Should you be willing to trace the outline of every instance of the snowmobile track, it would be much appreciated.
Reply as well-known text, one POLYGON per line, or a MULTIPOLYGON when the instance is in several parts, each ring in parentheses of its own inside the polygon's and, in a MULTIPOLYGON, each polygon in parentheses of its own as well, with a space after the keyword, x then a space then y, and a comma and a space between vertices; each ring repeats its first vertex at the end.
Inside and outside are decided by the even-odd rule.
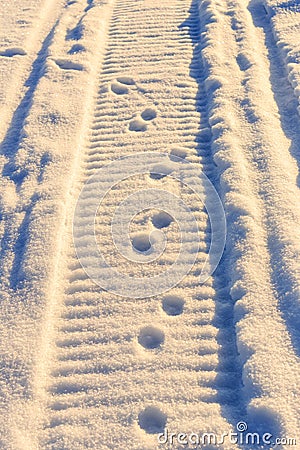
MULTIPOLYGON (((150 406, 160 410, 172 431, 188 428, 191 422, 202 426, 204 433, 207 414, 211 417, 210 421, 225 427, 237 417, 241 417, 241 369, 238 362, 233 317, 233 303, 230 297, 227 279, 220 270, 201 287, 198 282, 199 267, 208 250, 210 234, 205 210, 200 205, 194 209, 199 218, 203 244, 198 260, 190 275, 168 294, 179 313, 175 317, 166 313, 166 295, 146 300, 121 299, 100 289, 89 280, 77 260, 73 247, 66 247, 66 266, 61 268, 66 277, 62 290, 61 309, 56 325, 57 330, 53 347, 53 359, 49 375, 47 403, 45 409, 47 420, 41 436, 42 448, 82 448, 85 444, 96 448, 116 448, 116 437, 121 432, 132 449, 141 447, 141 439, 151 432, 151 421, 159 422, 159 412, 143 421, 140 414, 150 406), (150 335, 152 326, 161 333, 163 345, 159 341, 151 346, 144 345, 143 334, 146 327, 150 335), (110 431, 100 437, 96 429, 104 419, 110 423, 110 431), (74 436, 69 425, 76 425, 78 434, 74 436), (119 405, 125 406, 121 415, 116 411, 119 405), (185 419, 180 415, 184 407, 185 419), (147 383, 138 388, 145 378, 147 383)), ((110 160, 132 153, 135 148, 150 151, 168 151, 179 149, 183 157, 197 163, 218 189, 217 175, 211 152, 212 136, 208 120, 208 100, 204 84, 206 75, 201 57, 201 46, 197 2, 167 1, 157 10, 145 4, 143 13, 135 2, 117 1, 113 10, 106 53, 99 79, 99 88, 95 101, 94 116, 90 125, 87 148, 77 178, 75 193, 92 174, 110 160), (174 93, 170 96, 168 86, 172 87, 174 93)), ((72 218, 68 218, 66 233, 70 243, 72 218)), ((113 208, 113 202, 106 207, 113 208)))

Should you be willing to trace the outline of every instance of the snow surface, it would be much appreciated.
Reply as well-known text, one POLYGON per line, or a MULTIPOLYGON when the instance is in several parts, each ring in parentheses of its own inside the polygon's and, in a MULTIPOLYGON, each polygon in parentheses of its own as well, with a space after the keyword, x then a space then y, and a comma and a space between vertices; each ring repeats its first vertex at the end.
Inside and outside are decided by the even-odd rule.
MULTIPOLYGON (((300 273, 299 269, 300 235, 299 171, 300 165, 300 9, 297 1, 253 0, 117 0, 14 0, 2 3, 0 14, 0 101, 1 105, 0 252, 0 448, 4 450, 35 450, 196 448, 217 449, 300 448, 300 273), (177 282, 182 267, 172 268, 180 249, 180 228, 168 208, 150 207, 133 216, 130 228, 132 261, 122 257, 118 251, 129 243, 118 234, 112 243, 109 224, 118 206, 133 194, 145 189, 166 193, 183 201, 197 222, 199 243, 187 239, 183 263, 195 261, 187 275, 177 282), (226 246, 219 267, 201 284, 200 275, 205 261, 213 265, 212 256, 208 257, 213 231, 208 214, 211 201, 208 184, 203 182, 204 205, 190 186, 173 177, 177 166, 183 170, 190 164, 204 174, 221 197, 227 224, 226 246), (104 290, 87 275, 80 262, 95 268, 97 254, 88 239, 92 229, 108 263, 140 283, 170 268, 171 289, 148 296, 114 294, 118 282, 103 270, 103 278, 111 282, 111 289, 104 290), (107 182, 120 174, 124 179, 107 193, 90 228, 92 200, 99 194, 101 186, 87 180, 113 160, 143 152, 164 153, 167 161, 158 164, 155 158, 147 171, 127 178, 124 162, 107 178, 107 182), (228 442, 208 445, 160 444, 157 436, 166 429, 171 433, 233 433, 241 421, 247 423, 250 432, 271 433, 273 444, 260 445, 228 442), (166 238, 165 251, 153 262, 151 248, 166 238), (73 220, 79 194, 84 193, 83 214, 73 220), (296 444, 274 443, 276 438, 295 438, 296 444), (73 244, 73 222, 75 238, 79 236, 79 248, 73 244)), ((183 230, 194 230, 188 217, 182 216, 183 230)))

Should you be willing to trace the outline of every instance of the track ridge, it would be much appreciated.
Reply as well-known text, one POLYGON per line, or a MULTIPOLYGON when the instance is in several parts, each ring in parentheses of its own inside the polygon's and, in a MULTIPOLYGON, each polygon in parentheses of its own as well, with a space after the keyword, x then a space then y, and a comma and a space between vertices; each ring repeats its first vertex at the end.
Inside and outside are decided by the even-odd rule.
MULTIPOLYGON (((231 254, 230 265, 231 293, 235 302, 234 315, 236 323, 238 348, 243 366, 244 395, 248 422, 253 429, 271 428, 273 434, 295 433, 298 414, 294 411, 292 379, 299 377, 299 366, 296 353, 292 346, 292 337, 280 304, 282 291, 286 289, 286 301, 297 295, 298 288, 296 279, 298 259, 296 255, 299 247, 295 230, 299 225, 299 206, 296 201, 297 195, 297 165, 290 152, 291 136, 282 121, 280 106, 274 100, 280 96, 280 76, 274 86, 274 73, 270 73, 270 62, 264 34, 253 22, 252 11, 256 25, 266 22, 266 11, 260 2, 252 2, 248 5, 238 1, 231 1, 225 14, 222 6, 210 1, 210 8, 216 11, 215 25, 210 25, 207 34, 208 46, 205 53, 205 60, 209 67, 212 79, 219 79, 220 89, 215 89, 213 103, 218 109, 212 109, 211 120, 214 132, 218 117, 225 117, 224 110, 228 115, 216 142, 214 158, 222 170, 221 179, 225 193, 224 202, 230 224, 228 246, 231 254), (223 56, 216 43, 212 45, 212 38, 217 29, 220 42, 227 34, 233 38, 227 40, 227 46, 223 56), (224 71, 231 73, 235 80, 229 85, 225 84, 222 78, 224 71), (280 408, 274 400, 276 392, 280 392, 286 407, 280 408), (265 342, 259 342, 255 337, 265 335, 265 342), (270 415, 267 422, 264 416, 265 410, 270 415), (285 419, 289 409, 290 423, 285 419), (270 386, 270 378, 278 380, 270 386), (284 372, 285 381, 279 378, 284 372), (290 362, 282 365, 282 360, 290 362), (221 59, 215 60, 216 54, 221 59)), ((294 128, 294 139, 299 140, 294 128)), ((284 76, 281 83, 287 82, 284 76)))
MULTIPOLYGON (((231 258, 230 251, 225 249, 223 256, 214 275, 214 286, 216 293, 215 302, 216 308, 215 315, 215 319, 219 329, 218 341, 223 350, 221 354, 220 360, 227 364, 229 363, 236 374, 234 379, 231 380, 231 386, 234 390, 234 394, 236 397, 236 409, 232 410, 224 408, 223 413, 229 422, 234 425, 245 416, 245 408, 243 395, 242 367, 237 347, 234 311, 234 302, 230 293, 231 284, 230 281, 230 275, 227 266, 231 258)), ((190 19, 187 19, 186 25, 190 27, 190 33, 194 46, 194 56, 192 60, 190 74, 196 81, 198 85, 197 102, 197 108, 201 117, 199 134, 197 140, 197 151, 200 156, 203 150, 203 140, 205 141, 209 134, 209 140, 207 144, 207 152, 209 156, 211 169, 207 170, 204 166, 205 173, 211 180, 217 190, 221 195, 220 177, 217 165, 214 160, 214 156, 212 147, 215 137, 210 122, 210 115, 212 104, 209 94, 206 87, 206 81, 209 76, 209 71, 205 68, 202 53, 207 45, 203 38, 205 34, 206 29, 200 17, 199 10, 199 1, 193 0, 190 12, 190 19), (201 136, 201 125, 203 126, 204 132, 204 140, 201 136), (203 36, 200 40, 198 36, 203 36)), ((214 19, 212 14, 210 22, 214 19)))
MULTIPOLYGON (((272 27, 268 16, 263 8, 263 4, 259 1, 255 2, 252 1, 249 5, 249 10, 252 16, 253 24, 258 28, 263 30, 268 59, 269 60, 270 80, 275 99, 280 116, 281 125, 283 132, 289 141, 290 145, 288 150, 300 170, 300 138, 299 134, 300 124, 300 120, 298 110, 298 101, 293 88, 289 81, 285 65, 273 35, 272 27)), ((269 229, 268 247, 271 256, 272 278, 273 284, 277 293, 278 303, 290 335, 295 353, 300 357, 300 335, 299 331, 300 323, 300 304, 298 295, 299 289, 299 278, 300 269, 298 261, 300 249, 299 245, 293 245, 293 250, 289 246, 283 237, 282 232, 278 226, 271 226, 270 220, 269 229)), ((298 222, 296 211, 291 214, 291 219, 298 222)), ((299 172, 295 180, 299 189, 299 172)))
MULTIPOLYGON (((259 167, 261 176, 261 190, 260 195, 264 203, 265 215, 265 227, 268 235, 267 240, 268 250, 270 257, 270 269, 274 295, 275 295, 282 315, 293 343, 294 350, 299 356, 299 334, 296 329, 299 318, 299 309, 298 294, 299 284, 297 277, 299 270, 298 258, 299 248, 299 242, 292 236, 287 240, 285 236, 285 225, 276 212, 270 200, 280 177, 276 171, 279 159, 277 155, 273 158, 267 156, 263 159, 261 152, 255 150, 254 155, 255 164, 259 167), (272 173, 271 183, 269 183, 270 173, 272 173)), ((294 160, 299 166, 298 150, 300 143, 298 130, 300 125, 300 120, 297 111, 297 100, 287 77, 286 71, 273 35, 269 18, 262 2, 258 1, 251 1, 248 8, 253 22, 251 32, 255 35, 255 28, 262 30, 266 55, 268 59, 270 79, 270 85, 278 110, 280 131, 288 143, 286 148, 288 162, 294 160)), ((245 47, 244 37, 247 32, 245 25, 242 21, 236 20, 234 26, 237 43, 241 50, 237 58, 237 62, 243 61, 241 71, 245 71, 244 84, 245 97, 242 104, 246 119, 251 127, 257 123, 253 140, 253 148, 266 147, 273 144, 271 137, 266 134, 263 128, 262 112, 258 112, 258 107, 251 98, 251 91, 248 87, 248 78, 247 71, 253 63, 250 54, 245 55, 243 51, 245 47), (261 129, 261 133, 257 133, 257 129, 261 129)), ((288 215, 288 208, 291 221, 296 224, 299 219, 299 210, 294 199, 289 195, 286 205, 282 208, 283 216, 288 215)), ((298 176, 295 180, 294 170, 286 180, 287 186, 297 192, 298 176)), ((277 202, 282 201, 285 195, 282 189, 281 195, 282 199, 278 196, 279 189, 277 189, 277 202)), ((288 164, 282 169, 288 171, 288 164)), ((262 59, 260 67, 264 64, 262 59)))

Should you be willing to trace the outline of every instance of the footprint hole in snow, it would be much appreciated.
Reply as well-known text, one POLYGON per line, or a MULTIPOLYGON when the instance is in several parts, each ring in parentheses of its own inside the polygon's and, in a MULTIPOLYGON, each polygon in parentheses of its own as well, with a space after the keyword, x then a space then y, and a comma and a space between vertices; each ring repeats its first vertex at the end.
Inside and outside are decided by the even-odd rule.
POLYGON ((157 115, 156 110, 152 108, 146 108, 141 114, 142 119, 146 121, 150 121, 154 119, 157 115))
POLYGON ((29 171, 26 169, 20 169, 22 168, 15 166, 17 167, 9 168, 4 168, 3 173, 4 177, 6 175, 8 175, 13 182, 17 185, 21 185, 22 183, 29 174, 29 171))
POLYGON ((40 160, 40 164, 43 169, 46 165, 47 165, 52 162, 52 155, 48 152, 44 152, 40 160))
POLYGON ((164 297, 162 301, 162 307, 166 314, 171 315, 169 316, 174 316, 182 314, 184 306, 184 301, 181 297, 174 295, 169 295, 165 297, 164 297))
POLYGON ((126 85, 133 85, 135 84, 135 80, 134 82, 133 78, 125 76, 121 76, 123 77, 118 77, 117 80, 119 83, 126 85))
POLYGON ((143 132, 147 130, 147 125, 144 121, 143 119, 133 119, 129 124, 129 130, 132 131, 139 132, 143 132))
POLYGON ((148 252, 151 248, 151 243, 149 238, 149 234, 143 233, 142 233, 133 237, 132 241, 132 245, 135 250, 140 253, 144 253, 148 252))
POLYGON ((151 169, 150 176, 153 179, 160 179, 168 175, 173 171, 173 167, 170 166, 166 164, 159 164, 155 166, 151 169))
POLYGON ((83 52, 86 50, 84 46, 80 44, 74 44, 68 52, 68 54, 75 54, 83 52))
POLYGON ((171 161, 177 162, 181 162, 181 160, 184 160, 187 156, 187 152, 185 149, 179 148, 175 148, 171 150, 169 157, 171 161))
POLYGON ((74 40, 78 41, 83 38, 84 31, 84 27, 82 23, 78 23, 73 29, 67 31, 66 38, 66 40, 74 40))
POLYGON ((167 418, 166 414, 162 412, 159 408, 153 406, 149 406, 144 409, 138 416, 138 422, 140 427, 150 434, 160 433, 164 431, 167 422, 167 418))
POLYGON ((60 69, 65 70, 69 70, 82 71, 84 70, 84 66, 82 64, 73 62, 69 60, 63 59, 58 59, 54 61, 60 69))
POLYGON ((236 58, 237 63, 241 71, 245 71, 250 68, 252 64, 251 63, 246 55, 242 53, 239 53, 236 58))
POLYGON ((248 431, 253 433, 257 433, 261 435, 267 432, 275 436, 282 436, 283 432, 282 425, 275 409, 266 405, 257 406, 253 404, 249 409, 247 424, 248 424, 248 431))
POLYGON ((164 333, 159 329, 152 326, 147 326, 141 329, 138 337, 138 341, 140 345, 147 349, 154 349, 160 347, 161 343, 162 345, 164 341, 164 333))
POLYGON ((123 95, 128 93, 128 87, 127 87, 120 83, 116 82, 111 84, 111 91, 117 95, 123 95))
POLYGON ((155 227, 159 229, 168 227, 171 223, 173 220, 172 216, 167 213, 163 211, 161 211, 153 216, 152 218, 152 222, 155 227))
POLYGON ((27 55, 26 51, 24 49, 20 48, 11 48, 3 51, 0 51, 0 56, 6 57, 23 56, 27 55))

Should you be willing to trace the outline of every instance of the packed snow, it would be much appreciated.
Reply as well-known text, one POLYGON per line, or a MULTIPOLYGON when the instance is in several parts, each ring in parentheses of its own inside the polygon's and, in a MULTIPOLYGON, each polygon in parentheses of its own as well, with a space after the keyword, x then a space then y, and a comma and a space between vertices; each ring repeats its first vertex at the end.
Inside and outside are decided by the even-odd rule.
POLYGON ((109 450, 200 449, 213 450, 300 449, 300 199, 300 8, 297 1, 259 0, 13 0, 3 3, 0 12, 0 162, 1 168, 0 187, 0 448, 4 450, 109 450))

